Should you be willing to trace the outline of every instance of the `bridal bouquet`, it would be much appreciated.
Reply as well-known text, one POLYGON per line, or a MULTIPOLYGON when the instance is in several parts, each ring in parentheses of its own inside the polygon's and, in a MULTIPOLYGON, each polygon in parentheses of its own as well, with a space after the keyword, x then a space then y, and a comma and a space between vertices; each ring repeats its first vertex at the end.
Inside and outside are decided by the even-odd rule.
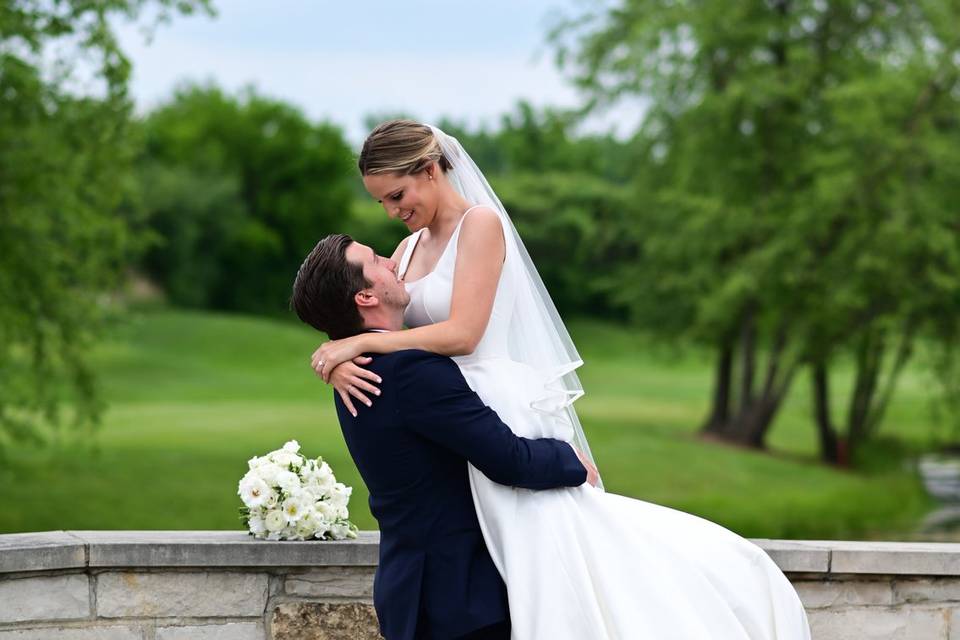
POLYGON ((248 460, 249 470, 239 482, 238 494, 245 505, 239 508, 241 520, 249 533, 259 539, 278 540, 333 539, 356 538, 358 529, 348 518, 347 506, 352 488, 336 481, 331 468, 322 458, 308 459, 299 453, 300 446, 295 439, 284 444, 283 448, 248 460))

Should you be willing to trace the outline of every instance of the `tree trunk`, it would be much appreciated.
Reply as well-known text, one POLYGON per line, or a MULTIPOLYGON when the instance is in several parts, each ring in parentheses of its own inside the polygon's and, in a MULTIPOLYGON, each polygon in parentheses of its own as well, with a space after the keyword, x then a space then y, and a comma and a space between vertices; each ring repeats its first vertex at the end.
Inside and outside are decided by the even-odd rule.
POLYGON ((815 420, 817 425, 819 438, 821 459, 831 464, 836 464, 840 463, 837 435, 830 418, 829 399, 828 370, 824 362, 818 361, 812 367, 812 375, 814 411, 815 420))
POLYGON ((755 419, 749 424, 746 436, 746 441, 753 446, 761 449, 765 448, 765 438, 772 424, 778 410, 789 389, 790 383, 796 369, 796 364, 789 366, 785 374, 783 382, 778 386, 773 386, 759 398, 755 404, 755 419))
POLYGON ((882 389, 879 383, 888 344, 886 331, 869 329, 860 339, 857 352, 857 371, 847 420, 847 441, 850 457, 874 433, 890 401, 898 378, 911 353, 917 325, 915 319, 907 318, 899 344, 893 356, 893 362, 882 389))
POLYGON ((754 303, 748 303, 744 315, 741 331, 742 369, 740 405, 738 410, 742 413, 747 412, 754 401, 754 381, 756 361, 756 312, 754 303))
POLYGON ((759 394, 754 388, 756 349, 756 335, 755 315, 752 310, 744 314, 744 321, 740 332, 742 353, 739 358, 743 365, 739 387, 744 395, 737 404, 735 413, 731 414, 730 394, 734 388, 733 364, 737 358, 734 345, 731 340, 722 348, 717 371, 717 379, 711 414, 701 431, 702 435, 715 437, 726 441, 759 449, 765 448, 765 437, 787 391, 796 367, 796 362, 785 368, 781 367, 783 354, 787 341, 787 322, 782 323, 778 328, 769 359, 763 387, 759 394))
POLYGON ((878 330, 867 329, 859 341, 857 351, 855 380, 848 413, 847 429, 850 454, 852 456, 865 439, 867 422, 870 412, 870 408, 876 388, 876 384, 884 349, 883 332, 878 330))
POLYGON ((788 368, 783 376, 783 381, 778 385, 778 374, 781 370, 781 363, 783 354, 787 341, 788 322, 784 320, 777 327, 774 340, 767 364, 767 370, 762 390, 759 396, 752 402, 751 419, 746 421, 745 427, 746 431, 745 439, 747 443, 758 448, 765 448, 765 436, 771 426, 780 404, 788 389, 796 364, 788 368))
POLYGON ((732 372, 734 349, 733 341, 728 341, 720 345, 715 378, 714 392, 710 414, 700 431, 721 436, 730 418, 730 394, 732 379, 732 372))
POLYGON ((871 404, 864 426, 864 437, 869 438, 875 431, 885 412, 896 386, 896 382, 904 366, 910 358, 913 348, 913 341, 918 323, 911 317, 906 323, 899 346, 894 357, 894 362, 883 389, 877 396, 877 401, 871 404))

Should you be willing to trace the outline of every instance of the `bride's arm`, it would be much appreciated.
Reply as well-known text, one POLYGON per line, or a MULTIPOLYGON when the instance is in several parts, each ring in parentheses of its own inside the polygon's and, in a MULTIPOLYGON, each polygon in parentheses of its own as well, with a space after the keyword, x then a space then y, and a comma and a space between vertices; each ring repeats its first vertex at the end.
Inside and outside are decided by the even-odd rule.
POLYGON ((483 335, 489 320, 505 255, 503 228, 497 214, 487 207, 479 207, 469 212, 461 227, 455 269, 450 316, 448 320, 408 330, 383 333, 365 333, 346 339, 326 342, 319 351, 319 359, 325 363, 319 373, 326 381, 334 367, 363 353, 388 353, 405 349, 419 349, 449 356, 469 354, 473 352, 483 335))

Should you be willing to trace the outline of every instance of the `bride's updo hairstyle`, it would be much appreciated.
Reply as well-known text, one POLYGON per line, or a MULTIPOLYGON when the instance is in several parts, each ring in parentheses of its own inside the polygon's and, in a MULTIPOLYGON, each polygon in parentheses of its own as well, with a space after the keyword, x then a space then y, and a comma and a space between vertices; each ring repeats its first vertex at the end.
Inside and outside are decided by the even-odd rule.
POLYGON ((379 124, 365 140, 358 161, 359 169, 362 175, 393 173, 401 175, 414 175, 420 173, 432 162, 436 161, 444 173, 452 167, 441 151, 439 144, 429 126, 406 119, 396 119, 379 124))

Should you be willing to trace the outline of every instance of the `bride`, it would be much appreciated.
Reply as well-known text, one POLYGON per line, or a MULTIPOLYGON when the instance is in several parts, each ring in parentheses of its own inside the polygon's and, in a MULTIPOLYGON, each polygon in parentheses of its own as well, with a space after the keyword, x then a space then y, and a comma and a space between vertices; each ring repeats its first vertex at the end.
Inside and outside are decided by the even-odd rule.
MULTIPOLYGON (((484 177, 456 139, 436 128, 407 120, 394 120, 379 125, 366 139, 358 162, 365 186, 392 218, 400 219, 411 232, 392 254, 411 299, 405 313, 406 331, 370 333, 324 343, 313 355, 314 369, 335 388, 352 414, 357 415, 352 399, 369 405, 378 392, 375 375, 363 368, 362 353, 385 353, 414 348, 452 356, 472 388, 517 434, 528 438, 551 437, 570 441, 594 462, 572 403, 584 393, 574 370, 583 364, 508 215, 484 177)), ((495 484, 470 464, 469 477, 474 503, 488 550, 507 587, 513 640, 694 639, 808 639, 810 634, 805 611, 791 583, 760 547, 719 525, 689 513, 603 491, 602 484, 538 492, 495 484)))

